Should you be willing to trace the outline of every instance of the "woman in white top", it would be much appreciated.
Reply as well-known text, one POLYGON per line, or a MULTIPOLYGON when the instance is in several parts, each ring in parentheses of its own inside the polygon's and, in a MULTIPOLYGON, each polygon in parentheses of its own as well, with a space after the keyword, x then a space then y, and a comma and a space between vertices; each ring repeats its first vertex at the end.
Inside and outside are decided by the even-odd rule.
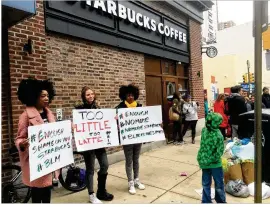
POLYGON ((198 113, 197 113, 199 106, 198 102, 191 101, 191 97, 190 95, 186 95, 184 98, 185 104, 184 102, 183 109, 183 114, 185 114, 185 120, 183 129, 182 134, 183 138, 185 136, 186 132, 189 127, 189 125, 192 131, 192 144, 195 144, 196 126, 198 119, 198 113))

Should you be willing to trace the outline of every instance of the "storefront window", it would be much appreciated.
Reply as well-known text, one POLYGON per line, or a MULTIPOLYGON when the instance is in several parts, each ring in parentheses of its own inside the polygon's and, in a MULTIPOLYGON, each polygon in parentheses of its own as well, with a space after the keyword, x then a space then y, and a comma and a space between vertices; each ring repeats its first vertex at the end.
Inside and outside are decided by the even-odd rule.
POLYGON ((167 96, 173 95, 176 91, 176 87, 175 83, 171 82, 166 82, 167 90, 167 96))
POLYGON ((169 63, 167 62, 165 62, 163 74, 169 74, 169 63))

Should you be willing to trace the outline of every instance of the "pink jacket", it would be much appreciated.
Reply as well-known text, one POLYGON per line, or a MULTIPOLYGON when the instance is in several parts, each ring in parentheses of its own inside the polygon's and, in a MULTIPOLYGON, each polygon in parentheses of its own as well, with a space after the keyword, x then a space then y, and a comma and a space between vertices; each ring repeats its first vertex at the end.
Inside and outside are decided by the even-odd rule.
MULTIPOLYGON (((19 119, 18 130, 17 136, 15 140, 15 144, 17 148, 19 151, 20 163, 22 171, 22 180, 25 185, 32 187, 37 187, 39 188, 51 186, 53 177, 52 178, 52 173, 46 175, 31 182, 30 181, 30 177, 29 156, 29 148, 25 149, 25 151, 21 152, 19 145, 22 141, 28 138, 28 126, 32 126, 37 125, 44 124, 43 120, 40 115, 40 114, 35 107, 26 107, 26 109, 21 115, 19 119)), ((47 108, 44 109, 47 111, 48 122, 55 122, 55 119, 53 113, 47 108)), ((55 177, 58 178, 59 174, 59 170, 55 172, 55 177)))

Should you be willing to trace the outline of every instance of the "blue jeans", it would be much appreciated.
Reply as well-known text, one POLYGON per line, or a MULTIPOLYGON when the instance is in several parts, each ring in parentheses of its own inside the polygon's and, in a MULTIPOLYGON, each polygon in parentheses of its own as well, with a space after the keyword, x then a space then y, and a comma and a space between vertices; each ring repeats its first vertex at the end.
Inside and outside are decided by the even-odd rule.
POLYGON ((212 177, 213 177, 215 184, 215 201, 218 203, 226 203, 226 197, 224 187, 223 176, 223 172, 222 167, 218 168, 204 169, 202 171, 202 182, 203 188, 202 203, 212 203, 211 196, 211 191, 212 177))

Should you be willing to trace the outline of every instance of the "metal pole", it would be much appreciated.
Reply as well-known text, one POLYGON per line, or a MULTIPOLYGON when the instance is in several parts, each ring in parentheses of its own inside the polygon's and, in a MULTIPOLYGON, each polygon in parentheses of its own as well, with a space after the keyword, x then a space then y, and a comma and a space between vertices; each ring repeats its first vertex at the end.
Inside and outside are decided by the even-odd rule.
POLYGON ((254 1, 254 25, 255 43, 254 47, 255 51, 254 58, 255 56, 255 97, 256 95, 255 102, 255 203, 262 203, 262 139, 262 130, 261 126, 262 114, 262 16, 263 6, 262 1, 254 1))

